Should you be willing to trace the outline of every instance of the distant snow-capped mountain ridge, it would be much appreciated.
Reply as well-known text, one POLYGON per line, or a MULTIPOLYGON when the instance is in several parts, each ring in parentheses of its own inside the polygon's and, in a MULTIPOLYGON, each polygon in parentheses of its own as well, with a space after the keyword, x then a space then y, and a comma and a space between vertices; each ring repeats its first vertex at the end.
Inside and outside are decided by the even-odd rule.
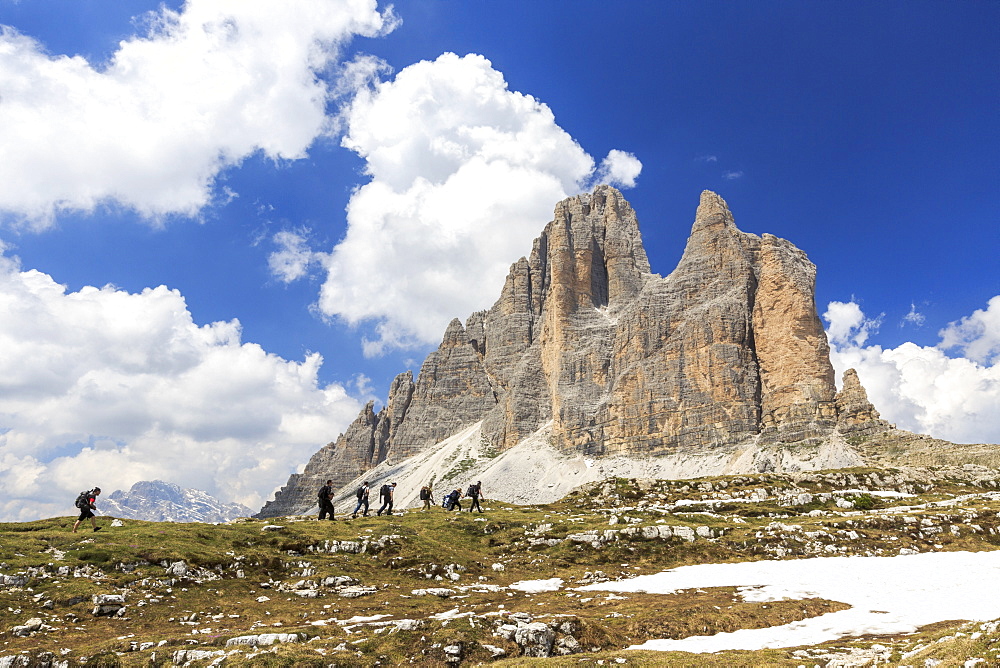
POLYGON ((191 522, 224 522, 240 517, 248 517, 253 511, 237 503, 225 503, 200 490, 182 488, 174 484, 157 480, 153 481, 141 481, 133 484, 129 491, 116 490, 105 498, 98 498, 97 505, 101 514, 122 518, 150 521, 191 522))

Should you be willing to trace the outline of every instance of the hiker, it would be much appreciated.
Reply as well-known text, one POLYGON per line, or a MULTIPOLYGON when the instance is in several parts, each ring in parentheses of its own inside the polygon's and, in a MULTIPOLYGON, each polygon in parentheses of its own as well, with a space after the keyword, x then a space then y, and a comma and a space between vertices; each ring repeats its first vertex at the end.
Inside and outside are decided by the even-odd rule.
POLYGON ((72 532, 76 533, 78 527, 82 521, 88 518, 90 519, 95 532, 101 529, 96 524, 96 519, 93 510, 96 510, 96 497, 100 495, 101 491, 100 487, 95 487, 93 490, 82 492, 78 496, 75 504, 80 510, 80 516, 73 526, 72 532))
POLYGON ((469 512, 472 512, 474 506, 481 514, 483 511, 479 503, 479 501, 481 494, 481 481, 477 481, 476 483, 469 486, 466 494, 471 500, 469 508, 469 512))
POLYGON ((432 483, 421 487, 419 498, 423 503, 422 511, 425 511, 429 509, 434 501, 433 496, 432 483))
POLYGON ((324 520, 328 514, 331 521, 335 520, 334 513, 334 507, 332 503, 332 497, 333 493, 332 484, 332 480, 327 480, 324 486, 321 487, 318 492, 319 514, 318 520, 324 520))
POLYGON ((380 489, 379 499, 383 502, 381 508, 377 511, 377 515, 380 516, 385 512, 387 516, 392 515, 393 505, 393 498, 394 490, 397 484, 394 482, 390 484, 384 484, 380 489))
POLYGON ((461 493, 460 489, 455 489, 446 496, 445 509, 450 511, 456 508, 460 511, 463 509, 460 503, 461 493))
POLYGON ((369 484, 366 480, 356 492, 358 503, 352 514, 352 519, 357 517, 358 511, 364 506, 363 516, 368 516, 369 512, 369 484))

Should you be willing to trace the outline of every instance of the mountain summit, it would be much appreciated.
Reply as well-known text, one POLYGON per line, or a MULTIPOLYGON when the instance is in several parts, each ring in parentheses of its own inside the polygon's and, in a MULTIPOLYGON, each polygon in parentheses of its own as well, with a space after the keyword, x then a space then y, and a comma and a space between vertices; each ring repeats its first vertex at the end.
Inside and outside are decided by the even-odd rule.
POLYGON ((177 485, 158 480, 135 482, 128 491, 116 490, 107 497, 99 500, 100 513, 116 517, 158 522, 224 522, 251 515, 252 511, 241 504, 222 502, 202 490, 181 488, 177 485))
POLYGON ((814 304, 815 267, 802 251, 786 240, 740 232, 724 200, 712 191, 703 191, 682 260, 666 278, 651 273, 634 210, 617 189, 601 185, 594 192, 562 200, 528 256, 513 263, 498 301, 489 310, 473 313, 463 325, 457 318, 448 327, 439 348, 427 357, 415 382, 409 370, 392 381, 387 404, 376 414, 371 402, 338 440, 321 448, 260 513, 264 516, 288 514, 313 505, 315 489, 328 477, 341 486, 380 464, 395 464, 420 454, 476 423, 482 449, 494 455, 506 453, 544 428, 546 444, 564 455, 603 460, 613 457, 706 457, 728 462, 742 457, 748 444, 759 449, 746 460, 766 469, 785 446, 810 447, 847 433, 864 433, 886 429, 854 374, 837 395, 827 340, 814 304))

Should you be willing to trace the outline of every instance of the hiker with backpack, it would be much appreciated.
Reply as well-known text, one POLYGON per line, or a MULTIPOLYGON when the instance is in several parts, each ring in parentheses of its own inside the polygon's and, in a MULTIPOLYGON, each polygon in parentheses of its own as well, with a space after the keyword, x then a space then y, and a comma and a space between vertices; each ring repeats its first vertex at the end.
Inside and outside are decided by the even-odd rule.
POLYGON ((429 484, 422 487, 419 494, 419 498, 423 503, 422 511, 428 510, 433 502, 433 495, 432 484, 429 484))
POLYGON ((366 480, 356 492, 358 503, 352 514, 352 519, 356 518, 359 510, 364 506, 363 516, 368 516, 369 512, 369 484, 366 480))
POLYGON ((395 482, 388 484, 384 484, 380 489, 379 499, 382 501, 382 505, 376 515, 381 516, 385 512, 387 516, 392 515, 393 505, 393 498, 394 490, 397 484, 395 482))
POLYGON ((474 506, 481 514, 483 511, 479 503, 479 501, 481 494, 481 481, 477 481, 476 483, 469 486, 466 494, 471 500, 469 508, 469 512, 472 512, 474 506))
POLYGON ((325 485, 320 488, 318 492, 319 514, 318 520, 324 520, 328 513, 330 522, 335 520, 334 513, 334 507, 332 503, 333 488, 332 487, 332 480, 327 480, 325 485))
POLYGON ((76 533, 77 529, 81 522, 88 518, 90 519, 95 532, 101 529, 96 524, 96 519, 94 514, 96 498, 101 492, 100 487, 96 487, 92 490, 81 492, 78 496, 75 502, 76 507, 80 510, 80 516, 73 526, 72 532, 76 533))
POLYGON ((461 493, 460 489, 455 489, 445 497, 444 506, 446 510, 451 511, 457 507, 458 511, 462 511, 462 507, 460 503, 461 493))

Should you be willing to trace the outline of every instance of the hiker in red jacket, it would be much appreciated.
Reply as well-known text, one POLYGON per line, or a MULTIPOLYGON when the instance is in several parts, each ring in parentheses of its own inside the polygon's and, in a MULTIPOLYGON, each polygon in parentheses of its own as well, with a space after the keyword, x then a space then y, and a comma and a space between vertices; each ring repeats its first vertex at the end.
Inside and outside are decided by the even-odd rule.
POLYGON ((100 487, 95 487, 94 489, 80 494, 77 499, 76 505, 81 511, 80 516, 73 526, 72 532, 76 533, 78 527, 82 521, 88 518, 90 519, 95 532, 101 528, 96 525, 96 519, 94 514, 96 498, 101 492, 100 487))

